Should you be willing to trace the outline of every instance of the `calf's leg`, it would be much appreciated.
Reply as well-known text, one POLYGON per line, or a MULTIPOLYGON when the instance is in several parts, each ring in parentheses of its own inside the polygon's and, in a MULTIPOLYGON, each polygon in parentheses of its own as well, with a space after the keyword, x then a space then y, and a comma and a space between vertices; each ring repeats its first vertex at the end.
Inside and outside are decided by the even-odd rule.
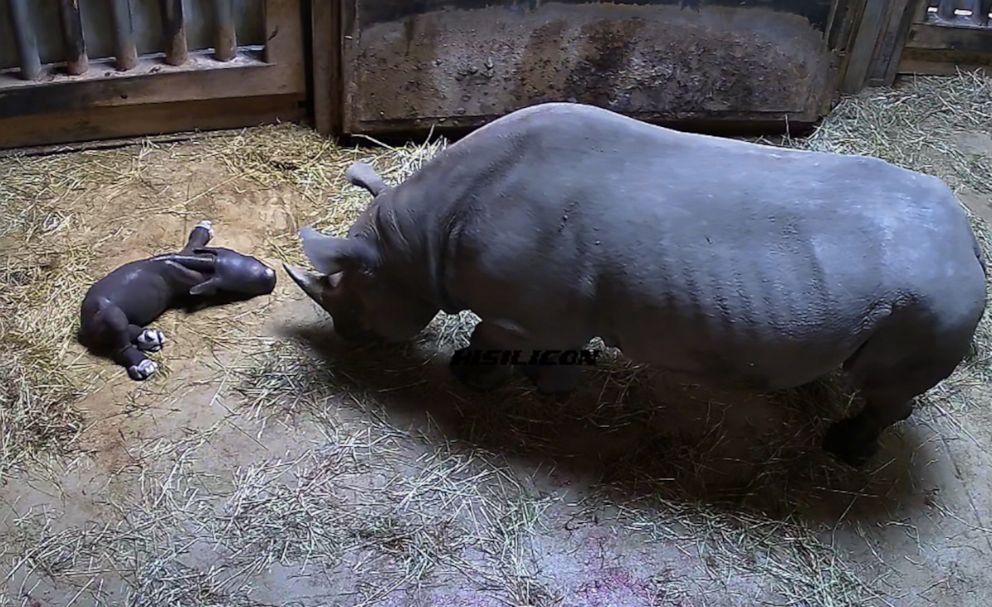
POLYGON ((213 237, 214 233, 211 222, 207 220, 203 220, 196 225, 190 233, 186 244, 181 251, 182 254, 190 254, 196 249, 204 247, 208 244, 213 237))
POLYGON ((985 27, 989 25, 989 15, 992 10, 992 0, 969 0, 968 7, 972 14, 968 17, 968 21, 973 25, 981 27, 985 27))
POLYGON ((128 331, 129 341, 133 344, 140 350, 144 352, 157 352, 161 350, 165 342, 164 334, 158 329, 142 327, 134 324, 128 324, 128 331))
POLYGON ((135 345, 134 329, 139 327, 130 324, 124 312, 116 306, 110 306, 102 310, 103 320, 110 334, 111 358, 118 364, 126 368, 129 375, 133 380, 140 381, 146 379, 157 371, 157 364, 146 357, 142 351, 135 345))

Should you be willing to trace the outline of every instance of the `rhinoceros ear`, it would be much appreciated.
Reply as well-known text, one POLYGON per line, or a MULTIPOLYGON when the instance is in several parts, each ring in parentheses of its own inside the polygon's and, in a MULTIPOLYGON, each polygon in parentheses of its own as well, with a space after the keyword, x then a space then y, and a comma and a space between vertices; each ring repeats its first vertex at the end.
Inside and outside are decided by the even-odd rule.
POLYGON ((365 189, 375 197, 380 194, 388 188, 382 179, 370 165, 360 162, 355 162, 346 170, 346 177, 351 184, 365 189))
POLYGON ((347 269, 372 268, 376 264, 377 252, 374 246, 365 239, 353 238, 336 238, 322 234, 311 228, 307 227, 300 231, 304 253, 316 269, 327 275, 335 274, 347 269))

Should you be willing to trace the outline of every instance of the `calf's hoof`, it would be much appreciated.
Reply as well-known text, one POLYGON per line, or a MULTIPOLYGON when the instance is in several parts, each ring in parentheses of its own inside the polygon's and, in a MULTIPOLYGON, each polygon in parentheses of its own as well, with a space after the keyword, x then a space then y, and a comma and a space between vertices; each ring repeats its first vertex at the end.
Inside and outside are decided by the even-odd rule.
POLYGON ((146 352, 157 352, 161 350, 164 345, 165 341, 164 335, 161 331, 156 329, 147 328, 136 338, 136 344, 139 350, 146 352))
POLYGON ((848 419, 837 422, 831 426, 825 436, 823 443, 824 450, 833 455, 842 462, 854 468, 861 468, 875 455, 878 449, 877 437, 868 436, 857 419, 848 419))
POLYGON ((214 237, 215 233, 210 220, 203 220, 198 222, 195 227, 199 228, 203 228, 207 230, 210 238, 212 239, 214 237))
POLYGON ((128 368, 128 373, 131 378, 136 381, 142 381, 148 378, 156 372, 157 372, 158 366, 153 360, 145 359, 139 363, 128 368))
POLYGON ((512 377, 512 368, 507 366, 474 364, 465 362, 457 362, 457 356, 452 359, 449 365, 452 373, 462 383, 478 391, 491 391, 506 383, 512 377))

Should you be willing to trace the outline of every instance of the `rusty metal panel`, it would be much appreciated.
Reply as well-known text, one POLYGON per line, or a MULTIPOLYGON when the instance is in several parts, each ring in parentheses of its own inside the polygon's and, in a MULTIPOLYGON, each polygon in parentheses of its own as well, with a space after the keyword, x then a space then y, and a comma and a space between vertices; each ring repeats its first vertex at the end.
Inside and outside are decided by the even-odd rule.
MULTIPOLYGON (((151 55, 164 50, 162 15, 159 0, 131 0, 123 3, 117 0, 75 0, 82 22, 82 30, 89 58, 99 60, 115 56, 114 2, 129 7, 129 16, 138 55, 151 55)), ((63 34, 60 28, 59 4, 48 0, 28 0, 25 4, 28 9, 28 19, 38 43, 41 64, 57 63, 64 60, 63 34)), ((187 28, 186 34, 189 52, 213 48, 216 44, 217 16, 214 0, 182 0, 187 28)), ((233 0, 232 11, 239 39, 238 44, 244 46, 259 46, 264 44, 264 0, 233 0)), ((19 63, 17 48, 14 39, 14 27, 6 6, 7 0, 0 0, 0 70, 17 67, 19 63)))
POLYGON ((411 129, 428 125, 473 126, 526 105, 555 100, 587 102, 647 120, 741 119, 814 120, 826 109, 835 89, 837 54, 829 46, 832 24, 845 0, 631 0, 606 3, 590 0, 343 0, 343 33, 344 127, 349 134, 411 129))
POLYGON ((19 0, 1 0, 0 9, 0 148, 83 141, 211 128, 229 128, 302 118, 307 91, 303 0, 19 0))

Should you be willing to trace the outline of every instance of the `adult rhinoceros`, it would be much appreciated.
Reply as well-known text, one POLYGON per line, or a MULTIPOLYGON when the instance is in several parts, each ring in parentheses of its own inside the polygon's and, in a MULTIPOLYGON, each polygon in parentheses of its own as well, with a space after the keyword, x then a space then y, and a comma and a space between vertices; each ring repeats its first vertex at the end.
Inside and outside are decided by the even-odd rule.
MULTIPOLYGON (((865 398, 864 411, 831 427, 824 447, 852 465, 861 465, 874 453, 880 431, 911 414, 913 399, 947 377, 965 356, 985 306, 985 267, 965 213, 943 181, 872 158, 786 149, 666 129, 583 104, 549 103, 520 110, 494 121, 449 147, 397 187, 388 188, 367 164, 353 164, 347 177, 376 196, 345 238, 331 238, 308 228, 301 232, 305 253, 320 274, 286 267, 296 282, 333 317, 337 333, 346 338, 410 339, 441 310, 452 313, 469 308, 481 318, 467 349, 577 350, 597 335, 630 358, 687 375, 709 385, 743 385, 769 391, 801 385, 842 367, 865 398)), ((545 393, 574 388, 579 367, 540 366, 528 371, 545 393)), ((509 367, 456 367, 460 378, 482 388, 495 387, 510 371, 509 367)))

